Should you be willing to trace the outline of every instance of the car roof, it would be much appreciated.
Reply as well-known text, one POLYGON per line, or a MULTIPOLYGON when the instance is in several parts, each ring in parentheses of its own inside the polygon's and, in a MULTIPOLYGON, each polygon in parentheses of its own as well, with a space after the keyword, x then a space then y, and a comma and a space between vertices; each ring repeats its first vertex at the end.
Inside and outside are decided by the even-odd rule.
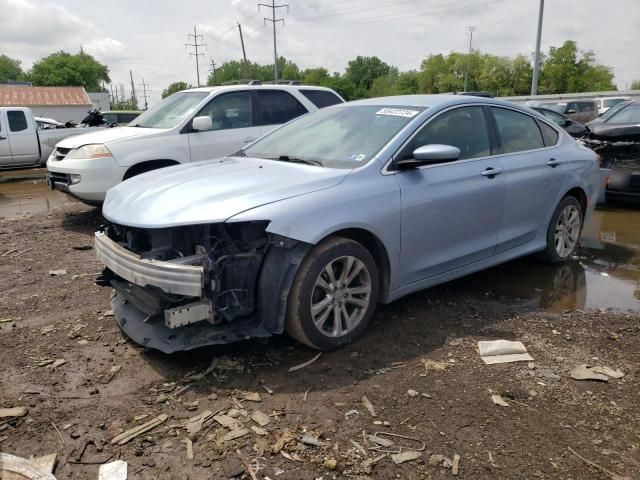
POLYGON ((349 102, 349 105, 365 105, 388 106, 412 106, 430 108, 444 108, 457 105, 481 104, 488 105, 504 106, 517 109, 527 113, 528 109, 512 102, 492 98, 463 95, 437 94, 419 94, 415 95, 407 95, 380 97, 360 100, 349 102))
POLYGON ((260 84, 256 85, 242 84, 235 84, 231 85, 219 85, 208 87, 200 87, 183 90, 181 92, 205 92, 210 93, 218 91, 249 90, 274 89, 285 90, 314 90, 335 92, 331 89, 326 87, 306 85, 291 85, 269 84, 260 84))

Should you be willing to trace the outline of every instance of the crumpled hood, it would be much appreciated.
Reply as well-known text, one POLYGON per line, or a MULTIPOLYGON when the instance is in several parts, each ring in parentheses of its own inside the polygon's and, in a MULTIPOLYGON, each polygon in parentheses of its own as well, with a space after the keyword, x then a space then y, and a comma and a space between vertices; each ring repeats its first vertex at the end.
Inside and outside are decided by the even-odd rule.
POLYGON ((349 170, 328 168, 253 158, 233 157, 174 166, 153 171, 130 179, 108 190, 103 207, 103 216, 113 223, 142 228, 161 228, 184 225, 222 222, 237 214, 262 205, 336 186, 349 174, 349 170))
POLYGON ((56 145, 62 148, 69 148, 73 149, 78 148, 84 145, 93 144, 101 144, 132 137, 161 132, 162 130, 150 128, 130 127, 115 127, 78 135, 64 139, 56 145))

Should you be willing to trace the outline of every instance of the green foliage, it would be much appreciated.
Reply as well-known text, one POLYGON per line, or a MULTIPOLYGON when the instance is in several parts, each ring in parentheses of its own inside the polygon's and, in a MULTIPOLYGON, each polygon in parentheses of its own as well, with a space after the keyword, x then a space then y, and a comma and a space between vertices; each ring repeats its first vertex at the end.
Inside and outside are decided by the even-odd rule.
POLYGON ((640 80, 635 80, 631 83, 631 87, 629 87, 633 90, 640 90, 640 80))
POLYGON ((349 61, 346 71, 345 76, 352 82, 355 87, 355 93, 357 98, 364 98, 371 96, 370 91, 375 80, 381 77, 387 77, 393 75, 397 75, 397 68, 391 67, 376 56, 370 57, 357 56, 354 60, 349 61))
POLYGON ((6 55, 2 54, 0 57, 0 82, 12 81, 16 81, 24 79, 24 73, 21 67, 21 61, 17 59, 12 58, 6 55))
POLYGON ((613 80, 614 75, 610 67, 596 64, 596 58, 593 51, 579 52, 576 42, 568 40, 560 47, 551 47, 548 54, 542 63, 538 93, 544 94, 549 93, 569 93, 591 91, 617 90, 613 80))
POLYGON ((90 55, 83 52, 74 55, 61 51, 43 58, 34 64, 28 76, 35 86, 82 86, 88 91, 102 91, 101 82, 110 82, 107 66, 98 62, 90 55))
POLYGON ((163 99, 167 97, 176 92, 188 89, 193 87, 185 82, 181 81, 178 82, 175 82, 170 84, 167 88, 163 90, 162 94, 161 94, 163 99))
POLYGON ((130 99, 129 100, 121 101, 114 101, 110 102, 110 110, 138 110, 139 108, 138 104, 130 99))

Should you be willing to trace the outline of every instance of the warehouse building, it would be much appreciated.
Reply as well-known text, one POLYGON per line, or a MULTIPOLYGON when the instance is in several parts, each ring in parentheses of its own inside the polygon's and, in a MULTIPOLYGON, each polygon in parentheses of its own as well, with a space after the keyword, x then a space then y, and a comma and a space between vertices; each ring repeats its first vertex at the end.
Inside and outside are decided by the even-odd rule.
POLYGON ((80 122, 93 107, 92 101, 83 87, 38 87, 23 85, 0 85, 0 107, 30 107, 36 116, 50 118, 63 122, 71 121, 80 122))

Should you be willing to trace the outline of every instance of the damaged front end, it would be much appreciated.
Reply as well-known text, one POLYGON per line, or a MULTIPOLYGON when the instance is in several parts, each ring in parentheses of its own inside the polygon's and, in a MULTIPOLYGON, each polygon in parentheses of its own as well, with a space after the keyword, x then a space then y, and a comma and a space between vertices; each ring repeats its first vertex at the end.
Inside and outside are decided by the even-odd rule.
POLYGON ((268 222, 244 222, 183 226, 159 229, 143 229, 111 224, 102 227, 95 235, 97 258, 107 267, 95 283, 114 288, 111 304, 119 325, 128 336, 141 345, 168 353, 215 344, 223 344, 253 337, 265 337, 283 331, 287 295, 297 269, 310 245, 266 232, 268 222))

